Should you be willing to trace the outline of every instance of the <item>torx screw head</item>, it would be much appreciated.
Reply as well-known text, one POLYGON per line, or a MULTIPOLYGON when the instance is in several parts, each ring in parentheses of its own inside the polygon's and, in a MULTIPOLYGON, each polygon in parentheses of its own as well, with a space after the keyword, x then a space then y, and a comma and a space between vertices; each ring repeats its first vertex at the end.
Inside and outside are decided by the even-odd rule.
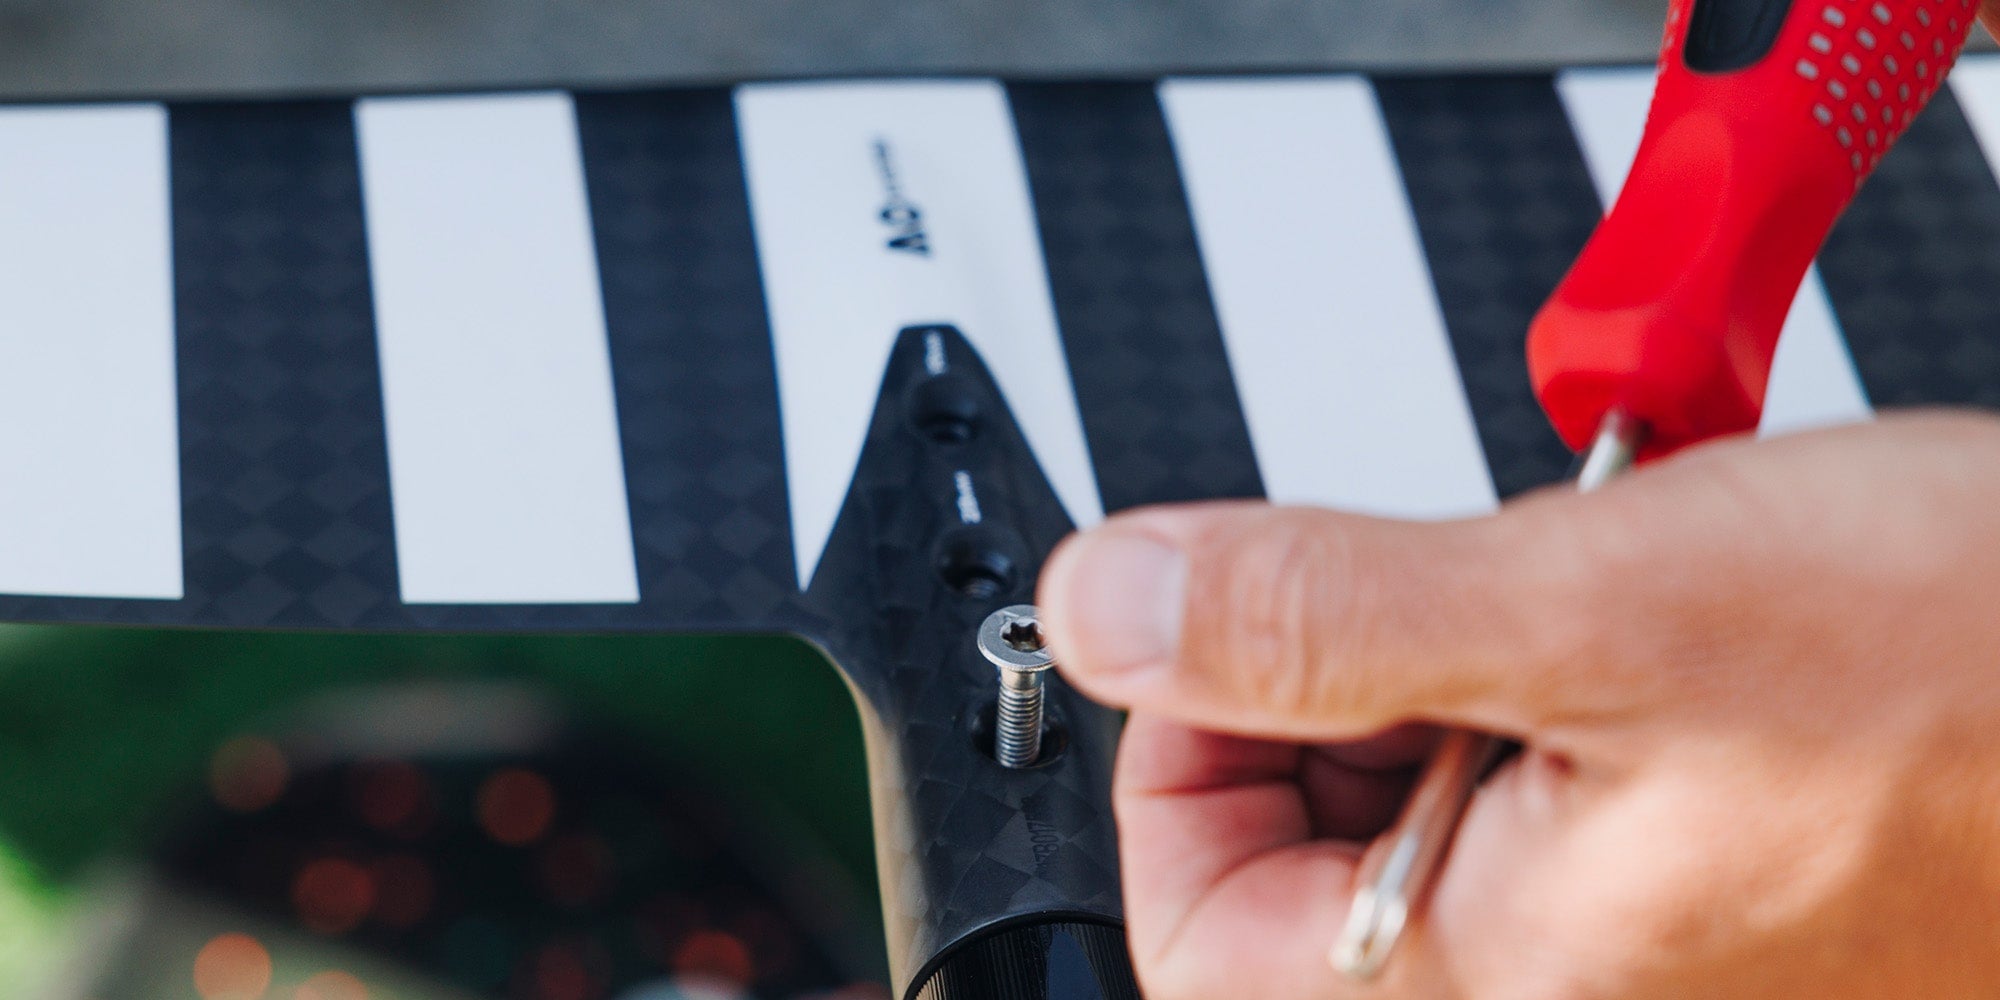
POLYGON ((1047 644, 1036 606, 1021 604, 1001 608, 987 617, 978 630, 977 643, 981 653, 1003 672, 1039 672, 1055 665, 1055 659, 1047 644))

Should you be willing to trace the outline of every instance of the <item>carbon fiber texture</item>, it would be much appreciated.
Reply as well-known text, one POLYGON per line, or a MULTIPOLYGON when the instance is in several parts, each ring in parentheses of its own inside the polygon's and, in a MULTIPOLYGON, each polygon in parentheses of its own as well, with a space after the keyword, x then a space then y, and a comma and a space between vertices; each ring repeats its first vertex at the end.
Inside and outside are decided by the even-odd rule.
POLYGON ((2000 189, 1952 92, 1943 88, 1882 163, 1835 229, 1821 255, 1820 269, 1868 395, 1877 408, 1945 404, 2000 407, 2000 189))
POLYGON ((1601 213, 1583 158, 1548 76, 1402 78, 1377 81, 1377 92, 1496 489, 1503 498, 1565 477, 1571 458, 1533 398, 1525 363, 1525 337, 1529 322, 1580 252, 1601 213))
POLYGON ((995 608, 1030 600, 1038 565, 1071 525, 1031 456, 991 378, 966 341, 950 328, 916 328, 903 332, 891 356, 856 475, 807 598, 826 623, 822 641, 854 680, 869 743, 878 853, 893 982, 908 990, 933 957, 993 924, 1053 910, 1114 922, 1122 915, 1108 789, 1117 718, 1051 679, 1048 700, 1056 754, 1048 763, 1022 770, 1003 769, 978 742, 982 716, 996 698, 996 674, 970 641, 979 623, 995 608), (940 349, 945 372, 932 375, 924 361, 940 349), (965 495, 976 497, 978 517, 966 517, 965 495))
POLYGON ((1019 84, 1009 90, 1040 225, 1043 246, 1077 398, 1105 506, 1111 512, 1140 504, 1234 497, 1261 497, 1264 493, 1203 270, 1185 195, 1153 86, 1142 82, 1085 85, 1019 84))

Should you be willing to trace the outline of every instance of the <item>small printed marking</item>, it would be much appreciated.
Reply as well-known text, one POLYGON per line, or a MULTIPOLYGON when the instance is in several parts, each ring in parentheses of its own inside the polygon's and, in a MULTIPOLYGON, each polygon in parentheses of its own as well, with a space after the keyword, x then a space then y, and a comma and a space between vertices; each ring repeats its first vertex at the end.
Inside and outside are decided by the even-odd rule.
POLYGON ((1823 104, 1814 105, 1813 114, 1816 120, 1823 126, 1829 126, 1833 123, 1834 117, 1829 108, 1823 104))
POLYGON ((974 488, 973 480, 969 472, 961 470, 954 473, 954 483, 956 491, 956 505, 961 522, 968 525, 980 523, 982 516, 980 506, 974 488))
POLYGON ((1890 24, 1892 20, 1891 13, 1885 4, 1878 2, 1871 7, 1871 12, 1878 22, 1885 25, 1890 24))
POLYGON ((1866 88, 1872 98, 1879 99, 1883 97, 1883 89, 1878 81, 1871 79, 1866 82, 1866 88))
POLYGON ((1833 79, 1828 82, 1828 91, 1836 100, 1844 100, 1847 96, 1847 89, 1843 82, 1833 79))
POLYGON ((1823 19, 1830 25, 1837 27, 1843 26, 1846 21, 1845 15, 1836 8, 1830 6, 1823 9, 1823 19))
POLYGON ((1837 139, 1843 147, 1851 147, 1853 143, 1853 137, 1851 132, 1844 126, 1836 127, 1835 134, 1837 139))
POLYGON ((1832 50, 1832 44, 1829 38, 1822 34, 1816 33, 1810 36, 1809 43, 1810 47, 1823 54, 1829 54, 1832 50))
POLYGON ((1892 75, 1897 75, 1900 71, 1900 65, 1893 55, 1885 55, 1884 60, 1884 66, 1886 71, 1892 75))
POLYGON ((947 359, 941 334, 935 331, 925 334, 924 355, 924 363, 928 374, 935 376, 944 374, 947 369, 947 359))
POLYGON ((1805 59, 1800 59, 1797 64, 1797 71, 1800 76, 1809 80, 1818 78, 1819 74, 1819 70, 1816 65, 1805 59))
POLYGON ((1862 67, 1858 57, 1850 53, 1842 56, 1841 61, 1842 66, 1850 75, 1857 75, 1862 71, 1862 67))
POLYGON ((1875 49, 1877 43, 1874 34, 1867 29, 1863 28, 1857 30, 1855 38, 1863 48, 1870 49, 1875 49))

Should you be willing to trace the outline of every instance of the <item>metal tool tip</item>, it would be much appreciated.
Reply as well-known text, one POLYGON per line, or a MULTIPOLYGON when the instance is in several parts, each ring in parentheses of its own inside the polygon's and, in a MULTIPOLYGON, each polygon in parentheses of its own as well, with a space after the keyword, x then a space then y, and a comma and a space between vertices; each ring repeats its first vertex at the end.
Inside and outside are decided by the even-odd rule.
POLYGON ((1408 913, 1406 901, 1384 897, 1371 888, 1364 887, 1358 890, 1350 906, 1346 921, 1328 957, 1335 970, 1357 983, 1371 981, 1380 973, 1400 936, 1408 913))

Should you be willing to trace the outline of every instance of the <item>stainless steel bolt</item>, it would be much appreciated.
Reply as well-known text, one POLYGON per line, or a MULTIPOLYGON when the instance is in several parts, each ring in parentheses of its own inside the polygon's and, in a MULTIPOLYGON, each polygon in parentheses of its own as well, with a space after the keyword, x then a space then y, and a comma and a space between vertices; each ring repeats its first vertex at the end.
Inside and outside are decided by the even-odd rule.
POLYGON ((1031 767, 1040 757, 1044 718, 1044 672, 1055 665, 1054 655, 1047 647, 1036 606, 1022 604, 1002 608, 988 616, 978 630, 977 643, 981 653, 998 668, 999 694, 994 737, 995 760, 1009 768, 1031 767))

